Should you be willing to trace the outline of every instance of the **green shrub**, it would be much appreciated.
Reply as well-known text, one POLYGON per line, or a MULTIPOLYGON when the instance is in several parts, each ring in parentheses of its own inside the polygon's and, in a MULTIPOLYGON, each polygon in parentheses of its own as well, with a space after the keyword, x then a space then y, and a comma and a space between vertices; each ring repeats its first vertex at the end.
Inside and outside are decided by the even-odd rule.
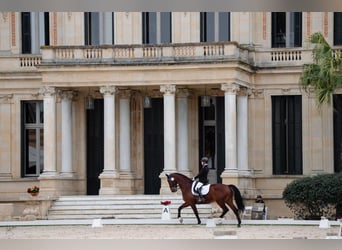
POLYGON ((286 204, 298 219, 311 219, 315 220, 319 219, 323 216, 330 219, 336 219, 336 208, 342 204, 342 172, 337 174, 322 174, 310 177, 305 177, 293 181, 287 185, 283 192, 283 198, 286 204))

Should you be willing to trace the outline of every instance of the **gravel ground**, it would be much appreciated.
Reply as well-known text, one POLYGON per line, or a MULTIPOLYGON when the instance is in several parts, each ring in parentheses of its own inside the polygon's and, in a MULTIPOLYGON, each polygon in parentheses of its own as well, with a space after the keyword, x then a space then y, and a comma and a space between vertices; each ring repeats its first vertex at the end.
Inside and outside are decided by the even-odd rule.
POLYGON ((240 239, 326 239, 327 235, 336 235, 339 229, 338 225, 328 228, 320 228, 316 226, 261 225, 242 225, 241 229, 231 225, 218 225, 214 227, 209 227, 205 225, 104 225, 101 227, 93 227, 90 225, 72 225, 70 226, 6 226, 0 227, 0 239, 215 239, 218 235, 223 234, 224 236, 231 235, 230 237, 240 239))

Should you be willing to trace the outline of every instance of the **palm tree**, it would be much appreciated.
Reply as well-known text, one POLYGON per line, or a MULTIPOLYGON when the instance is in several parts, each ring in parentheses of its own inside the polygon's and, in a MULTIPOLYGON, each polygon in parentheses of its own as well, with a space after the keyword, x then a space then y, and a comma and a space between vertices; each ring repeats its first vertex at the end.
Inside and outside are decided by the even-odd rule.
POLYGON ((340 51, 334 51, 320 32, 316 32, 309 37, 309 42, 313 44, 314 46, 312 53, 313 53, 313 63, 309 64, 305 64, 303 70, 302 74, 300 78, 300 83, 304 90, 308 92, 311 90, 313 90, 316 96, 316 100, 319 108, 324 103, 331 104, 331 97, 335 90, 342 87, 342 66, 341 55, 340 51))

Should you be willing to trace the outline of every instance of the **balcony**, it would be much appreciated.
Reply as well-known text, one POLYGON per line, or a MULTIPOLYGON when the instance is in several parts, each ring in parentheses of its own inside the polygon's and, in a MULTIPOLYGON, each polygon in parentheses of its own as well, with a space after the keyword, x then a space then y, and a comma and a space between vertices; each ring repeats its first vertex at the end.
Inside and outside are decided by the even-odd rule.
MULTIPOLYGON (((107 45, 97 46, 45 46, 41 48, 41 55, 25 55, 0 57, 0 64, 1 72, 16 71, 37 71, 36 65, 54 67, 72 65, 90 65, 94 64, 111 65, 180 64, 189 63, 207 63, 228 62, 240 62, 260 69, 264 68, 299 67, 304 64, 312 62, 312 53, 311 49, 296 48, 264 48, 241 46, 233 42, 222 42, 218 43, 200 43, 157 45, 117 45, 111 46, 107 45)), ((340 51, 342 49, 336 49, 335 52, 340 51)))
POLYGON ((244 63, 258 68, 269 67, 284 67, 299 66, 312 61, 311 49, 293 48, 262 49, 240 46, 233 42, 221 42, 219 43, 199 43, 183 44, 159 45, 152 46, 140 45, 136 45, 126 46, 122 45, 106 46, 60 46, 52 47, 48 46, 42 48, 42 65, 47 65, 96 64, 129 65, 174 63, 208 63, 221 61, 225 62, 234 61, 244 63))

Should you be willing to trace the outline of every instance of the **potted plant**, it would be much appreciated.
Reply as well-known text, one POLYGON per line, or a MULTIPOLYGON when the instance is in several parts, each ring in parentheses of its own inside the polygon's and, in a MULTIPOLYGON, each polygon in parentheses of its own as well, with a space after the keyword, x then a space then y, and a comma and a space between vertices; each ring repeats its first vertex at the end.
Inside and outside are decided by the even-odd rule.
POLYGON ((31 187, 27 189, 27 193, 31 194, 31 196, 37 196, 39 193, 39 187, 38 186, 35 186, 31 187))

